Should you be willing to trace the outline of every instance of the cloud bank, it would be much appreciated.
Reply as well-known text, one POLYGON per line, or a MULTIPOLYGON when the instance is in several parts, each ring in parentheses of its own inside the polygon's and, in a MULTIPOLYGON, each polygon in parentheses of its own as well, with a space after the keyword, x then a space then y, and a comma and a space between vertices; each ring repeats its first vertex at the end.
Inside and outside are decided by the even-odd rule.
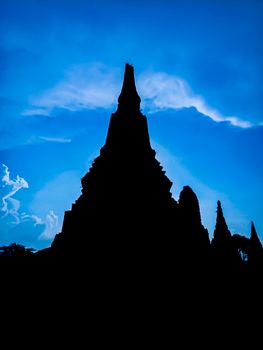
MULTIPOLYGON (((65 79, 52 88, 44 92, 39 96, 32 98, 30 107, 23 112, 24 116, 37 115, 50 116, 55 109, 65 109, 71 111, 77 111, 85 109, 92 109, 101 108, 108 109, 113 107, 116 102, 121 86, 121 79, 120 70, 109 68, 102 64, 93 64, 91 65, 81 65, 75 66, 66 73, 65 79)), ((139 75, 137 81, 138 90, 141 97, 143 107, 152 113, 162 110, 169 109, 177 109, 193 107, 199 112, 216 122, 228 122, 233 126, 244 128, 248 128, 253 126, 251 122, 241 119, 236 116, 224 116, 217 110, 208 105, 204 97, 193 92, 187 82, 182 78, 162 72, 156 72, 148 71, 139 75)))
POLYGON ((148 72, 143 74, 139 77, 138 84, 138 88, 142 93, 143 101, 146 107, 151 111, 156 111, 166 109, 177 109, 195 107, 197 111, 217 122, 229 122, 234 126, 244 128, 248 128, 253 125, 249 122, 241 119, 235 116, 222 116, 219 111, 210 107, 205 101, 203 97, 192 92, 190 87, 184 79, 161 72, 160 73, 148 72))

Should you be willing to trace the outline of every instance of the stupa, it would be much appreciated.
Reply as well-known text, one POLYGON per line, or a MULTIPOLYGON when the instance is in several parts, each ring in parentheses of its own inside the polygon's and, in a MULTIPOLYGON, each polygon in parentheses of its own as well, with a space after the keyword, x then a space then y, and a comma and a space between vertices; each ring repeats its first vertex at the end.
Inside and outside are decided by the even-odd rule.
POLYGON ((71 254, 77 252, 82 255, 94 253, 94 251, 104 251, 115 253, 133 251, 134 253, 159 250, 174 239, 176 218, 178 205, 170 191, 172 183, 167 177, 160 163, 156 158, 156 153, 151 147, 146 116, 141 113, 140 106, 141 101, 136 89, 133 66, 126 64, 122 89, 118 99, 118 106, 116 112, 111 115, 108 131, 105 144, 100 150, 100 154, 94 161, 88 172, 82 179, 82 193, 73 205, 71 210, 65 212, 62 232, 56 235, 51 246, 52 250, 64 255, 71 254))

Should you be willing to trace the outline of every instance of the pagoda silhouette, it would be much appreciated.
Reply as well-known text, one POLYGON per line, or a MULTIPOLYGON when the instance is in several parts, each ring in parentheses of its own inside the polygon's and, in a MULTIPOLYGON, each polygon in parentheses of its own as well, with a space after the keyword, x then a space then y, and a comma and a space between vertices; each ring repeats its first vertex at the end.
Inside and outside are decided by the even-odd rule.
POLYGON ((217 216, 213 238, 210 243, 208 232, 202 225, 198 198, 189 186, 184 186, 177 202, 172 196, 170 191, 172 184, 156 157, 156 153, 151 147, 146 117, 140 112, 140 98, 136 90, 133 67, 126 63, 123 85, 118 101, 117 111, 111 115, 106 142, 86 175, 81 179, 82 193, 70 210, 65 212, 62 230, 55 237, 51 246, 33 253, 16 244, 0 249, 1 278, 1 291, 6 292, 2 298, 7 306, 12 320, 18 318, 20 327, 19 304, 23 305, 21 316, 27 315, 39 326, 39 320, 55 320, 54 333, 59 335, 59 345, 64 338, 68 343, 67 324, 72 328, 73 322, 81 331, 83 326, 91 331, 74 333, 74 345, 83 332, 85 345, 93 331, 89 324, 97 326, 96 341, 106 334, 106 341, 110 339, 98 320, 109 330, 112 324, 116 335, 123 345, 122 329, 115 320, 131 330, 130 334, 123 333, 125 341, 132 339, 139 328, 139 337, 145 332, 147 323, 152 332, 152 322, 159 330, 164 324, 165 338, 167 330, 171 329, 172 339, 184 344, 187 336, 196 345, 198 340, 208 340, 210 348, 222 338, 224 346, 229 344, 229 335, 233 337, 235 345, 248 334, 247 327, 252 325, 252 334, 249 338, 249 345, 257 333, 258 319, 255 315, 261 315, 263 288, 262 280, 263 270, 263 249, 252 221, 250 238, 237 234, 232 235, 224 217, 221 202, 217 202, 217 216), (233 333, 236 325, 240 334, 233 333), (58 333, 59 324, 63 334, 58 333))
MULTIPOLYGON (((174 332, 174 319, 185 326, 188 334, 195 338, 197 326, 201 324, 200 331, 210 342, 211 331, 215 333, 216 341, 241 321, 241 325, 255 324, 257 319, 254 315, 255 309, 259 315, 261 311, 263 288, 262 280, 263 270, 263 249, 252 221, 250 238, 231 233, 225 220, 221 203, 217 202, 217 216, 213 237, 210 243, 207 229, 202 225, 198 198, 189 186, 184 186, 177 201, 173 198, 170 191, 172 184, 156 157, 156 153, 151 147, 146 117, 140 112, 140 98, 136 90, 133 67, 126 63, 123 85, 118 101, 117 111, 111 115, 106 142, 86 175, 81 180, 83 191, 70 210, 65 212, 62 230, 55 237, 50 247, 31 253, 16 245, 2 248, 5 256, 0 254, 0 263, 2 275, 2 287, 8 296, 23 290, 28 297, 34 295, 42 302, 49 296, 50 310, 47 318, 59 314, 67 323, 69 311, 74 310, 90 317, 91 323, 96 323, 96 317, 105 318, 107 327, 114 321, 117 304, 121 312, 118 317, 121 323, 125 323, 124 314, 130 319, 131 311, 135 311, 131 322, 143 320, 142 330, 145 329, 145 312, 152 318, 159 309, 169 313, 156 317, 162 322, 167 319, 174 332), (58 306, 67 313, 60 312, 58 306), (28 258, 19 259, 27 254, 28 258)), ((42 313, 37 310, 36 314, 43 318, 42 313)), ((16 305, 13 300, 7 305, 16 305)), ((74 321, 80 320, 76 314, 74 321)), ((18 314, 16 309, 11 315, 18 314)))
POLYGON ((182 272, 183 276, 199 274, 206 276, 229 276, 231 281, 233 275, 243 280, 252 275, 259 276, 263 270, 263 249, 252 221, 250 238, 237 234, 232 235, 228 228, 220 201, 217 204, 217 216, 213 238, 210 243, 208 231, 202 224, 198 199, 196 195, 189 186, 184 186, 177 201, 172 196, 170 191, 172 183, 166 175, 151 146, 146 118, 140 110, 140 98, 136 90, 133 66, 126 64, 123 83, 116 112, 111 115, 105 145, 100 149, 100 153, 85 176, 81 179, 82 193, 72 206, 71 210, 66 211, 61 232, 56 235, 50 247, 36 252, 35 257, 58 257, 71 263, 80 260, 88 261, 104 267, 114 264, 137 266, 151 266, 152 272, 155 266, 167 273, 182 272))
POLYGON ((202 227, 198 201, 196 196, 187 185, 182 192, 178 203, 172 196, 170 191, 172 184, 156 157, 156 153, 151 147, 146 116, 141 113, 140 106, 141 100, 136 90, 133 66, 126 64, 122 89, 118 99, 118 109, 111 116, 105 144, 100 150, 100 154, 94 161, 88 173, 81 179, 82 187, 82 193, 73 205, 71 210, 65 212, 62 230, 54 239, 51 248, 54 254, 66 256, 74 255, 74 251, 79 256, 101 255, 113 258, 120 255, 138 257, 167 257, 170 252, 173 256, 175 251, 185 257, 197 249, 207 249, 209 243, 208 232, 202 227))

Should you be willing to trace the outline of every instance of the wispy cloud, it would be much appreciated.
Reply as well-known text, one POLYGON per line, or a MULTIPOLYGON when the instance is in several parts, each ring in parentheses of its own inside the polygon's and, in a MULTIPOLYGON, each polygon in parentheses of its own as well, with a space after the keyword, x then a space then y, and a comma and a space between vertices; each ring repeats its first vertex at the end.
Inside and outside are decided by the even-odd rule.
POLYGON ((54 109, 59 108, 74 111, 86 109, 109 108, 116 102, 119 87, 118 80, 119 70, 115 69, 111 69, 102 64, 93 64, 91 65, 77 65, 67 72, 64 80, 52 88, 46 91, 40 96, 32 98, 31 107, 27 109, 22 113, 25 115, 50 115, 54 109))
POLYGON ((48 240, 53 239, 56 234, 59 230, 59 224, 58 217, 54 212, 53 210, 50 210, 45 219, 44 222, 46 226, 44 231, 39 237, 39 239, 48 240))
POLYGON ((8 204, 6 201, 6 208, 2 208, 2 210, 5 214, 3 215, 9 215, 15 220, 10 223, 12 224, 19 224, 21 220, 20 219, 19 210, 21 205, 19 200, 15 199, 16 198, 9 197, 8 200, 8 204))
POLYGON ((36 215, 30 215, 24 212, 20 215, 22 221, 31 220, 34 222, 34 226, 36 226, 44 223, 42 219, 36 215))
POLYGON ((33 214, 29 214, 25 212, 20 213, 21 202, 13 197, 17 192, 24 188, 28 189, 29 185, 27 181, 23 178, 17 175, 16 179, 10 179, 10 173, 9 168, 4 164, 2 164, 3 170, 4 170, 3 175, 1 180, 3 184, 3 187, 7 187, 10 188, 9 192, 2 197, 2 205, 1 210, 4 214, 5 217, 9 215, 15 220, 9 223, 12 225, 17 225, 28 220, 33 221, 35 227, 36 226, 44 223, 42 219, 38 216, 33 214))
POLYGON ((12 227, 28 221, 32 222, 34 226, 41 225, 45 225, 45 229, 39 237, 39 239, 46 240, 51 240, 60 229, 58 217, 53 210, 49 210, 48 214, 45 216, 40 216, 33 214, 29 214, 25 212, 20 212, 21 202, 13 197, 17 192, 24 188, 29 188, 28 182, 23 178, 18 175, 15 179, 10 179, 10 172, 8 167, 4 164, 2 164, 4 172, 2 178, 3 187, 7 187, 11 189, 7 194, 2 197, 2 205, 1 210, 4 214, 5 217, 9 215, 12 217, 13 221, 9 223, 12 227))
MULTIPOLYGON (((121 77, 119 69, 113 69, 101 64, 93 64, 91 65, 81 65, 75 66, 67 72, 64 80, 52 88, 46 91, 39 96, 32 98, 31 107, 27 109, 22 113, 25 115, 41 115, 46 116, 51 115, 56 108, 65 109, 71 111, 84 110, 82 109, 111 108, 116 104, 118 95, 121 87, 121 77)), ((224 116, 217 110, 208 105, 204 97, 193 92, 187 82, 182 78, 168 74, 164 72, 155 72, 150 71, 140 74, 137 80, 138 90, 141 97, 143 106, 151 112, 168 109, 177 109, 195 107, 199 112, 217 122, 228 122, 235 127, 248 128, 252 126, 251 122, 241 119, 236 116, 224 116)))
POLYGON ((29 188, 28 182, 23 178, 18 175, 17 176, 15 180, 12 180, 10 177, 10 172, 8 167, 4 164, 2 164, 2 165, 4 169, 4 174, 2 178, 2 183, 3 181, 4 186, 11 186, 12 188, 12 193, 14 190, 14 194, 15 193, 22 188, 29 188))
POLYGON ((39 139, 40 139, 47 142, 62 143, 71 143, 72 141, 72 140, 68 138, 58 137, 48 137, 40 136, 39 139))
POLYGON ((187 107, 194 107, 201 113, 212 119, 214 122, 229 122, 234 126, 244 128, 248 128, 253 125, 249 122, 234 116, 224 116, 218 111, 207 104, 202 96, 195 94, 184 79, 161 72, 146 72, 141 75, 138 80, 138 89, 141 93, 144 105, 151 111, 156 111, 166 109, 179 109, 187 107))
MULTIPOLYGON (((23 111, 22 115, 27 116, 33 116, 31 115, 38 116, 49 116, 51 111, 51 109, 46 107, 38 108, 36 108, 32 107, 34 108, 29 108, 23 111)), ((34 105, 34 101, 33 99, 33 103, 34 105)))
POLYGON ((6 187, 10 188, 9 192, 5 195, 2 198, 2 206, 1 211, 4 212, 4 215, 11 215, 15 220, 14 224, 15 223, 19 223, 20 222, 19 211, 20 205, 20 201, 16 199, 12 198, 17 192, 23 188, 29 188, 29 185, 27 181, 23 178, 18 175, 17 175, 16 179, 12 180, 10 177, 10 172, 8 167, 4 164, 2 164, 2 165, 4 169, 4 173, 2 177, 2 182, 4 187, 6 187))

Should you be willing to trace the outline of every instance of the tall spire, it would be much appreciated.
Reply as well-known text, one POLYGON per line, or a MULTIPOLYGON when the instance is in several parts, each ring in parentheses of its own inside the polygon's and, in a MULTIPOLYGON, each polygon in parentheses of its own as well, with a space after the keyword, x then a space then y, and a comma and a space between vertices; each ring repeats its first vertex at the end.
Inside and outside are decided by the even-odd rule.
MULTIPOLYGON (((172 197, 170 190, 172 183, 166 176, 164 171, 155 156, 155 151, 151 148, 146 117, 140 112, 140 98, 135 88, 134 70, 131 65, 126 64, 123 84, 119 99, 118 110, 111 115, 107 137, 105 144, 101 149, 100 154, 93 162, 89 172, 81 179, 82 187, 82 193, 72 206, 71 210, 65 212, 65 216, 61 233, 57 235, 52 244, 54 250, 70 257, 76 247, 75 253, 79 256, 79 249, 84 256, 97 255, 96 251, 105 256, 109 253, 112 257, 121 252, 143 252, 141 247, 158 247, 163 232, 167 232, 164 241, 171 240, 170 246, 172 246, 173 238, 171 234, 174 218, 177 214, 177 203, 172 197)), ((155 251, 155 248, 149 248, 149 250, 155 251)))
POLYGON ((217 201, 217 211, 216 226, 214 232, 214 236, 212 241, 216 244, 223 245, 225 245, 227 240, 231 239, 231 234, 229 230, 224 217, 222 208, 221 203, 220 201, 217 201))
POLYGON ((262 246, 257 234, 253 221, 251 223, 251 232, 250 241, 252 245, 258 247, 258 248, 262 248, 262 246))
POLYGON ((133 66, 127 63, 126 62, 123 84, 121 92, 118 99, 118 110, 125 111, 132 111, 132 112, 141 110, 140 109, 140 104, 141 100, 137 92, 135 82, 134 74, 134 70, 133 66))

